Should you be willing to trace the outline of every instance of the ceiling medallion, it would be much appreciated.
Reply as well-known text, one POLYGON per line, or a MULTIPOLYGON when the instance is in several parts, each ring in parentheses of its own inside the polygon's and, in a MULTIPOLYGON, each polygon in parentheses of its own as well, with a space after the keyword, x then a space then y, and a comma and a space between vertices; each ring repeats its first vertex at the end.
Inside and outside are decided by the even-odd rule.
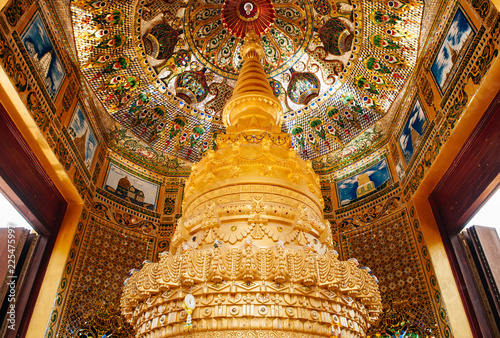
POLYGON ((228 29, 230 33, 240 38, 244 37, 248 31, 253 30, 259 35, 261 35, 268 31, 274 22, 275 16, 275 11, 273 6, 269 0, 229 0, 224 2, 222 7, 221 16, 224 26, 228 29))
POLYGON ((287 71, 307 52, 307 48, 314 33, 313 22, 314 18, 311 5, 307 0, 292 0, 281 2, 277 2, 269 0, 238 0, 216 1, 210 4, 199 1, 189 0, 185 10, 183 31, 190 50, 198 61, 208 70, 222 77, 235 80, 238 75, 242 65, 242 59, 239 53, 243 42, 242 38, 251 30, 255 31, 261 38, 264 46, 264 69, 268 78, 275 77, 287 71))

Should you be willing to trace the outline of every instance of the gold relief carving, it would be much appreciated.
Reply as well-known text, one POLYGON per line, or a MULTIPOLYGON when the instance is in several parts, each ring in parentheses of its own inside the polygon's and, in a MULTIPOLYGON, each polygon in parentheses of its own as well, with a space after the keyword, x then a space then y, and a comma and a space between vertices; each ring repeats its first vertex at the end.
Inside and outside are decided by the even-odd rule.
MULTIPOLYGON (((221 294, 219 291, 215 297, 211 294, 210 300, 213 306, 194 310, 193 315, 193 326, 188 332, 194 335, 201 331, 207 334, 214 330, 219 337, 232 329, 253 329, 252 333, 262 329, 275 329, 288 330, 297 332, 287 332, 287 338, 298 332, 307 330, 307 338, 311 334, 328 335, 332 320, 337 323, 345 336, 356 335, 365 335, 367 324, 362 317, 363 310, 356 307, 351 299, 331 294, 304 295, 299 297, 283 297, 279 294, 272 294, 256 292, 251 301, 257 300, 259 303, 251 304, 246 302, 235 304, 230 304, 235 298, 230 294, 221 294), (325 312, 327 308, 332 311, 336 311, 342 314, 332 316, 325 312), (337 299, 337 303, 332 303, 333 298, 337 299), (291 301, 292 305, 288 304, 286 299, 291 301), (275 303, 286 303, 282 306, 275 303), (233 324, 228 324, 229 320, 233 324)), ((177 336, 186 331, 183 324, 187 314, 178 306, 171 306, 167 309, 164 304, 169 300, 157 299, 145 303, 141 310, 144 314, 144 320, 137 323, 138 333, 145 333, 150 330, 163 337, 177 336), (160 327, 155 323, 168 321, 169 327, 160 327), (166 311, 169 315, 165 316, 166 311)), ((196 290, 192 294, 203 302, 204 296, 198 296, 196 290)), ((249 299, 248 294, 237 299, 249 299)), ((182 296, 182 292, 174 295, 182 296)))
POLYGON ((300 177, 299 173, 298 173, 294 171, 290 170, 290 172, 287 177, 288 177, 289 180, 293 183, 297 183, 300 177))
MULTIPOLYGON (((322 214, 319 204, 314 203, 308 196, 280 187, 272 186, 272 191, 266 191, 266 185, 262 185, 246 185, 242 187, 232 187, 236 190, 232 192, 230 188, 224 188, 216 189, 200 196, 188 206, 184 206, 185 214, 196 213, 199 209, 203 210, 204 206, 203 204, 210 200, 216 200, 218 205, 237 200, 250 200, 249 195, 242 194, 238 194, 240 191, 236 189, 248 189, 246 192, 264 193, 264 200, 267 201, 279 202, 283 204, 294 205, 298 202, 305 204, 318 215, 322 214)), ((268 185, 267 188, 271 188, 268 185)))
MULTIPOLYGON (((186 333, 175 336, 181 338, 317 338, 324 337, 323 335, 319 335, 306 333, 286 332, 282 332, 274 330, 237 330, 239 331, 231 330, 225 330, 227 331, 201 332, 186 333)), ((153 336, 144 336, 148 338, 153 336)))
POLYGON ((256 195, 254 196, 253 197, 253 201, 251 205, 251 213, 263 213, 264 211, 264 206, 262 202, 263 196, 261 195, 256 195))
POLYGON ((263 229, 265 233, 265 234, 275 242, 282 241, 286 244, 290 243, 296 239, 299 233, 298 231, 291 230, 287 227, 283 228, 282 226, 272 225, 268 225, 263 229))
POLYGON ((236 165, 232 167, 231 168, 229 172, 230 177, 236 177, 240 176, 241 172, 242 172, 242 168, 240 166, 236 165))
MULTIPOLYGON (((293 208, 279 204, 265 202, 267 195, 246 194, 244 198, 253 200, 242 204, 225 204, 215 207, 215 201, 211 201, 190 213, 192 218, 183 217, 180 221, 180 226, 186 229, 189 233, 181 236, 185 240, 190 236, 195 236, 200 239, 206 234, 200 234, 201 230, 208 230, 209 235, 205 243, 212 243, 217 237, 234 245, 238 241, 243 241, 245 236, 250 233, 254 239, 261 239, 266 235, 275 242, 280 239, 287 243, 292 242, 300 233, 292 230, 298 227, 315 238, 324 238, 328 240, 329 224, 322 221, 306 206, 298 205, 294 208, 301 210, 301 217, 297 220, 297 214, 293 208), (293 229, 283 225, 287 224, 292 225, 292 221, 295 225, 293 229), (205 209, 204 213, 194 213, 205 209), (231 227, 223 224, 233 224, 231 227)), ((300 244, 305 245, 313 239, 307 239, 303 233, 300 238, 300 244)), ((186 232, 181 228, 180 232, 186 232)), ((325 243, 330 245, 330 241, 325 243)))
MULTIPOLYGON (((184 195, 184 199, 186 199, 190 197, 194 192, 195 191, 195 187, 193 186, 189 186, 185 191, 184 195)), ((184 206, 184 201, 183 204, 184 206)))
POLYGON ((364 223, 368 223, 380 218, 385 215, 391 214, 400 209, 404 206, 401 202, 401 197, 397 196, 388 199, 382 204, 378 204, 366 210, 363 214, 358 217, 359 220, 364 223))
POLYGON ((231 226, 230 224, 220 228, 218 228, 214 231, 217 236, 223 241, 225 241, 231 244, 234 244, 238 241, 242 241, 244 237, 248 235, 252 228, 250 224, 246 224, 240 223, 241 224, 231 226))
POLYGON ((220 227, 220 221, 219 217, 221 216, 220 213, 221 209, 217 207, 216 203, 214 201, 206 203, 206 207, 205 212, 201 226, 201 229, 208 231, 203 242, 210 244, 215 242, 216 238, 214 231, 214 228, 220 227))
POLYGON ((263 199, 263 195, 256 195, 252 197, 253 201, 251 205, 250 214, 248 219, 248 223, 252 228, 251 237, 255 239, 260 239, 264 237, 263 229, 267 223, 268 219, 264 206, 263 199))
MULTIPOLYGON (((347 216, 339 215, 332 228, 333 231, 338 231, 340 233, 347 232, 378 220, 385 216, 393 214, 404 207, 402 200, 403 197, 400 188, 394 190, 394 193, 388 194, 381 198, 376 200, 373 207, 366 209, 362 209, 347 216)), ((406 192, 405 199, 408 203, 408 195, 406 192)))
POLYGON ((311 166, 298 165, 298 159, 295 157, 290 157, 285 153, 278 151, 279 147, 270 144, 270 139, 268 142, 264 141, 259 144, 247 143, 231 147, 239 152, 237 153, 225 154, 229 148, 222 150, 221 154, 215 153, 216 156, 205 157, 193 171, 186 185, 195 187, 191 190, 187 190, 185 197, 186 202, 191 197, 196 187, 201 188, 200 183, 204 183, 212 181, 216 181, 226 176, 228 172, 235 177, 252 173, 256 168, 258 176, 262 176, 262 170, 268 173, 270 177, 282 179, 288 176, 296 183, 303 182, 313 191, 313 195, 319 194, 319 180, 314 173, 311 166), (255 155, 250 157, 241 155, 250 149, 255 155), (207 179, 207 174, 213 180, 207 179), (273 151, 266 151, 267 148, 273 151))
POLYGON ((248 215, 250 210, 250 206, 245 204, 227 204, 219 208, 219 216, 221 219, 225 217, 239 215, 248 215))
POLYGON ((78 92, 78 87, 77 82, 73 81, 71 81, 68 86, 64 94, 62 102, 62 107, 64 112, 69 111, 76 95, 78 92))
MULTIPOLYGON (((380 302, 380 296, 375 292, 377 286, 375 281, 366 270, 358 269, 356 261, 339 262, 337 258, 338 254, 334 250, 321 255, 305 248, 301 250, 286 250, 282 248, 256 248, 248 246, 243 250, 239 248, 216 248, 212 250, 190 250, 181 254, 174 255, 167 253, 160 255, 160 263, 146 263, 142 270, 134 272, 127 282, 124 291, 127 297, 122 299, 122 307, 126 316, 131 318, 134 303, 141 299, 145 300, 150 297, 169 289, 178 289, 184 286, 189 286, 206 282, 219 283, 226 281, 233 281, 244 280, 243 276, 251 276, 257 280, 280 283, 294 283, 311 288, 315 285, 334 291, 346 292, 354 299, 362 299, 368 311, 378 312, 377 306, 380 302)), ((266 289, 263 283, 260 289, 266 289)), ((256 298, 263 299, 261 295, 256 298)), ((251 278, 245 278, 249 282, 251 278)))
POLYGON ((187 241, 190 238, 188 230, 185 228, 184 223, 181 218, 178 223, 177 227, 173 237, 172 238, 172 247, 176 247, 180 246, 183 241, 187 241))
POLYGON ((207 275, 209 280, 210 280, 217 284, 222 282, 223 280, 223 275, 225 275, 226 271, 222 260, 221 249, 219 248, 215 248, 213 252, 213 258, 211 261, 210 267, 207 275))
POLYGON ((202 229, 209 229, 220 226, 220 221, 219 219, 220 215, 218 211, 219 209, 214 201, 211 201, 206 204, 206 209, 204 216, 204 220, 202 225, 202 229))
POLYGON ((268 220, 263 218, 261 215, 255 215, 249 219, 249 224, 250 224, 252 228, 251 237, 255 239, 262 239, 264 236, 263 229, 262 231, 263 224, 268 220))
POLYGON ((203 178, 202 180, 205 184, 210 182, 216 177, 210 172, 208 172, 203 178))
POLYGON ((142 219, 130 213, 125 212, 105 203, 95 202, 92 207, 94 212, 98 215, 109 220, 113 220, 119 225, 125 228, 133 230, 139 230, 141 233, 149 235, 156 236, 158 232, 158 227, 155 223, 148 221, 142 219))
POLYGON ((205 237, 204 242, 208 244, 210 244, 214 243, 217 238, 215 234, 213 229, 209 229, 206 236, 205 237))
POLYGON ((223 117, 227 134, 218 136, 218 151, 208 153, 193 169, 187 182, 183 204, 183 213, 172 241, 172 253, 162 254, 158 263, 148 263, 139 271, 133 272, 125 284, 121 300, 122 314, 133 325, 139 337, 324 337, 332 335, 332 322, 336 322, 344 337, 365 337, 368 328, 375 323, 382 309, 376 278, 367 269, 360 269, 355 261, 340 262, 334 250, 330 226, 323 216, 324 202, 321 195, 320 182, 311 165, 299 157, 291 147, 291 138, 281 134, 281 107, 274 104, 275 99, 257 55, 261 47, 247 33, 244 57, 251 56, 244 63, 232 97, 224 109, 223 117), (188 292, 200 304, 188 319, 186 311, 181 306, 188 292))
POLYGON ((329 221, 327 220, 323 220, 323 221, 325 228, 323 232, 321 234, 319 240, 326 245, 329 250, 333 249, 333 240, 331 226, 329 221))
POLYGON ((393 140, 389 143, 390 147, 390 153, 394 163, 397 163, 399 156, 397 148, 396 142, 397 141, 393 140))
POLYGON ((419 82, 419 88, 421 92, 424 99, 428 106, 433 107, 435 110, 434 101, 434 95, 432 89, 432 87, 429 82, 429 81, 424 73, 421 78, 419 82))

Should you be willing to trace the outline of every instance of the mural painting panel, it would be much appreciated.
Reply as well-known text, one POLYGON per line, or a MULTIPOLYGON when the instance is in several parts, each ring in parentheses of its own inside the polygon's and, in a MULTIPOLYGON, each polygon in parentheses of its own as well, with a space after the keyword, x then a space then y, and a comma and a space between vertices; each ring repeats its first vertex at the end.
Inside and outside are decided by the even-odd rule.
POLYGON ((152 211, 156 210, 157 199, 159 190, 159 185, 153 183, 140 178, 131 173, 120 168, 116 164, 111 163, 108 170, 105 182, 104 189, 110 193, 116 196, 139 206, 143 207, 152 211))
POLYGON ((80 104, 77 104, 69 125, 68 131, 72 138, 78 151, 84 159, 86 167, 90 170, 97 147, 98 143, 96 139, 95 135, 82 109, 80 104))
POLYGON ((358 201, 384 188, 390 184, 391 178, 387 164, 387 160, 384 159, 371 166, 359 173, 345 179, 338 181, 336 185, 340 203, 342 207, 354 202, 358 201))
POLYGON ((423 136, 429 124, 427 117, 425 113, 419 100, 416 99, 412 109, 407 119, 403 129, 399 137, 399 142, 407 167, 421 142, 423 136))
POLYGON ((22 41, 28 53, 33 64, 40 76, 48 93, 52 100, 54 101, 66 75, 66 73, 49 37, 49 36, 40 16, 40 14, 36 14, 22 37, 22 41))
POLYGON ((461 62, 466 54, 466 51, 470 44, 473 40, 475 35, 475 31, 461 8, 459 7, 446 34, 443 42, 431 67, 431 71, 439 89, 442 94, 445 93, 458 69, 461 62))

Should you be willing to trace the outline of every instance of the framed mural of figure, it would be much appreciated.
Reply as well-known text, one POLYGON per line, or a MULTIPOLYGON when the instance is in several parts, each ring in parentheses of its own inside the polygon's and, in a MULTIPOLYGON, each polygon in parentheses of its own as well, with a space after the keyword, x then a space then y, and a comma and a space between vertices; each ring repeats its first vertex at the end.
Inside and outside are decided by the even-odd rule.
POLYGON ((110 163, 104 185, 104 190, 116 196, 141 207, 154 211, 156 210, 157 201, 159 189, 159 185, 141 178, 140 178, 132 173, 120 168, 115 163, 110 163))
POLYGON ((370 195, 387 187, 391 182, 391 176, 387 165, 387 161, 385 158, 380 161, 372 165, 358 173, 336 182, 336 186, 339 199, 340 206, 343 207, 354 202, 356 202, 370 195))
POLYGON ((448 88, 464 57, 465 57, 467 49, 473 40, 476 33, 474 28, 461 8, 458 7, 453 19, 435 58, 431 67, 431 71, 438 88, 443 95, 448 88))
POLYGON ((78 103, 73 113, 70 123, 68 127, 68 131, 74 142, 78 152, 79 152, 84 160, 86 167, 90 170, 93 160, 98 144, 93 131, 84 113, 80 103, 78 103))
POLYGON ((399 143, 402 151, 406 166, 408 166, 422 140, 423 136, 428 125, 428 120, 420 102, 419 99, 415 99, 415 101, 408 117, 407 118, 403 128, 399 137, 399 143))
POLYGON ((42 21, 40 14, 36 13, 22 36, 22 42, 36 70, 40 76, 47 91, 52 100, 54 101, 66 75, 64 68, 42 21))

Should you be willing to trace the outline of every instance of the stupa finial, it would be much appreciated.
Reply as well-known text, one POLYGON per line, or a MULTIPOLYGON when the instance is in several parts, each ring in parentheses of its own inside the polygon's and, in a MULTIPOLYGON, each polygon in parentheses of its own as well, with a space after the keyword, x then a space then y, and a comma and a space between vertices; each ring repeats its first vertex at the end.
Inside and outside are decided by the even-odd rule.
POLYGON ((209 337, 314 338, 337 336, 356 338, 366 337, 367 329, 376 322, 382 310, 381 298, 376 279, 369 269, 361 268, 356 260, 340 261, 334 248, 330 223, 324 219, 320 182, 310 163, 297 156, 285 133, 280 133, 282 114, 281 104, 274 96, 261 63, 263 49, 255 33, 247 32, 242 50, 244 61, 233 96, 223 111, 228 135, 219 137, 217 150, 209 152, 193 169, 186 184, 183 202, 183 214, 171 239, 169 252, 160 254, 158 263, 145 262, 141 270, 133 271, 125 282, 121 299, 122 314, 141 338, 205 338, 209 337))
POLYGON ((260 37, 260 36, 252 30, 246 34, 244 39, 244 43, 241 50, 241 55, 244 60, 256 59, 259 63, 263 56, 264 52, 260 37))
POLYGON ((244 43, 241 51, 241 55, 244 60, 232 97, 227 103, 223 112, 223 119, 224 123, 228 129, 228 133, 235 132, 257 130, 272 132, 280 132, 282 119, 282 107, 280 102, 274 95, 267 78, 264 68, 261 63, 264 52, 260 38, 254 31, 249 31, 244 38, 244 43))

